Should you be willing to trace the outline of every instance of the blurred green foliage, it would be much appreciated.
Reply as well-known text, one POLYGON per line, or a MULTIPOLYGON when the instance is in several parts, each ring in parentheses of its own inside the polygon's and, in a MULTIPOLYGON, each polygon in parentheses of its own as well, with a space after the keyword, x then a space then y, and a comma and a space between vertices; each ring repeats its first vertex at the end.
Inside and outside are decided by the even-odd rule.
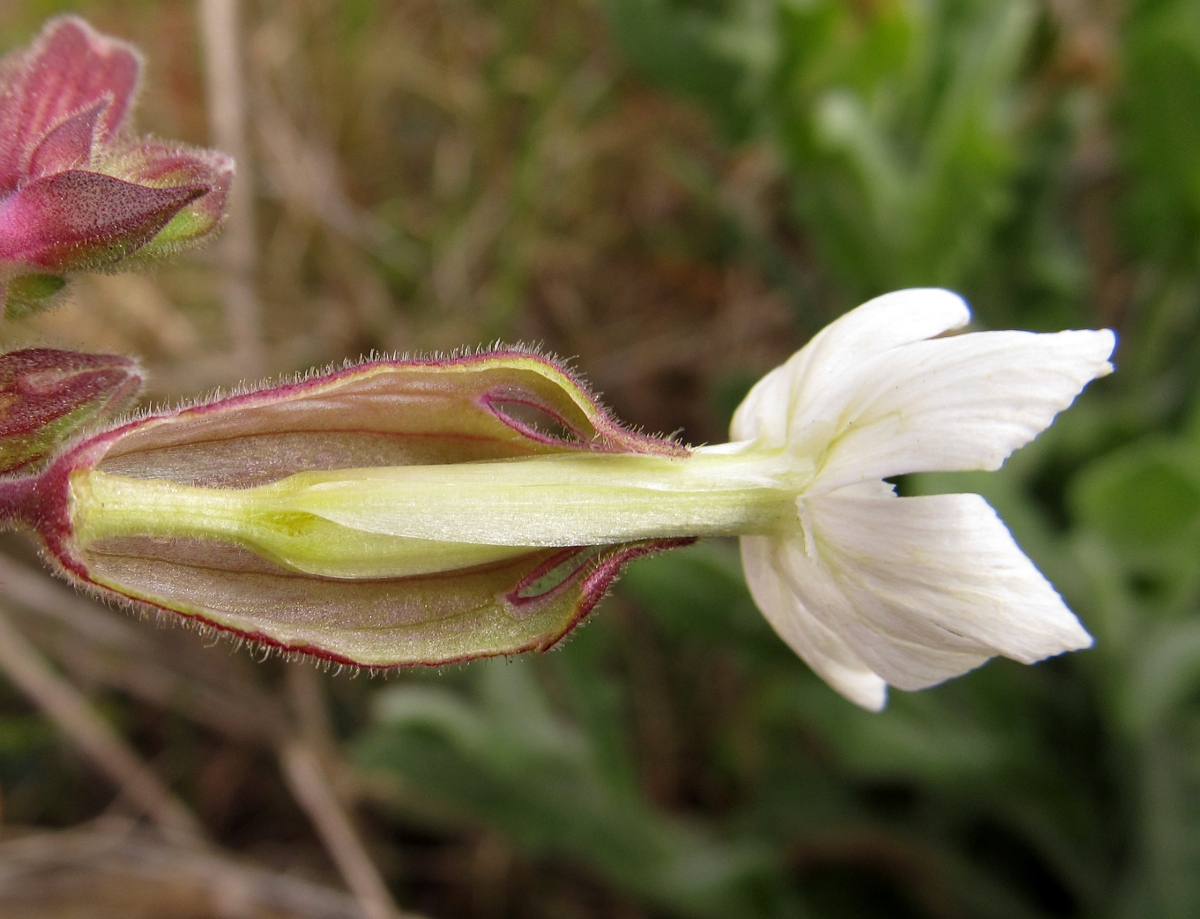
MULTIPOLYGON (((922 694, 895 693, 884 715, 859 712, 806 672, 753 610, 731 546, 706 545, 637 564, 597 620, 548 658, 492 663, 386 688, 355 750, 361 766, 401 778, 454 818, 488 826, 521 852, 584 864, 663 916, 1186 917, 1200 915, 1200 509, 1200 284, 1200 7, 1189 0, 1146 0, 1081 16, 1076 5, 978 0, 606 0, 610 31, 628 63, 647 80, 707 111, 731 147, 766 150, 784 170, 782 233, 815 249, 814 280, 788 292, 804 329, 872 294, 907 285, 950 285, 969 295, 983 327, 1117 327, 1120 369, 998 474, 909 477, 907 492, 970 490, 984 493, 1097 638, 1095 649, 1029 669, 998 661, 965 678, 922 694)), ((787 246, 779 236, 762 242, 778 256, 787 246)))

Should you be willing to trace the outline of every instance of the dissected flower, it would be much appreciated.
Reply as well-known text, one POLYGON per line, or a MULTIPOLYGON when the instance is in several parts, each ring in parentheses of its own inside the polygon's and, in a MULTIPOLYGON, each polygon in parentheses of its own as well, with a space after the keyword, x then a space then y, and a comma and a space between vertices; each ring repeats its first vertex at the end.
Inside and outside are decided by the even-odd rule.
POLYGON ((915 690, 967 671, 998 653, 1027 663, 1090 644, 1090 638, 979 495, 897 498, 886 478, 916 471, 992 469, 1048 425, 1089 381, 1110 371, 1111 332, 985 332, 937 338, 970 319, 961 298, 941 290, 912 290, 881 297, 842 317, 753 389, 734 417, 731 444, 693 449, 628 431, 613 420, 567 371, 536 354, 506 351, 439 361, 381 361, 174 411, 150 414, 79 441, 36 475, 0 481, 0 512, 37 530, 51 558, 68 577, 109 597, 189 617, 276 646, 367 666, 430 663, 551 646, 592 608, 624 560, 707 535, 740 535, 750 592, 781 636, 833 687, 866 708, 882 707, 887 684, 915 690))
POLYGON ((223 154, 131 135, 129 117, 139 81, 141 60, 136 50, 124 42, 96 33, 84 20, 70 16, 51 20, 31 46, 0 60, 0 277, 7 314, 19 314, 44 306, 66 283, 65 275, 73 271, 128 268, 204 241, 215 232, 223 217, 234 164, 223 154))

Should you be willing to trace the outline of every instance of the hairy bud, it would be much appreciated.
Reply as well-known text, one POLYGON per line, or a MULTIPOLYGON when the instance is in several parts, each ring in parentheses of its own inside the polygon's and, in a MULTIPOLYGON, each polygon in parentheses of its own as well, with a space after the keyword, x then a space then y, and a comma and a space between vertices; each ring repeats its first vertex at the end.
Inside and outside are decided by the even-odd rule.
POLYGON ((132 267, 209 239, 222 221, 234 163, 222 153, 132 136, 128 120, 141 73, 141 57, 130 45, 99 34, 78 17, 52 19, 30 47, 0 60, 0 229, 0 283, 7 316, 23 315, 49 305, 66 284, 66 274, 83 270, 115 270, 132 267))
POLYGON ((138 393, 143 378, 135 360, 121 356, 79 353, 50 349, 26 349, 0 354, 0 473, 13 473, 43 461, 69 438, 88 428, 108 420, 127 407, 138 393))

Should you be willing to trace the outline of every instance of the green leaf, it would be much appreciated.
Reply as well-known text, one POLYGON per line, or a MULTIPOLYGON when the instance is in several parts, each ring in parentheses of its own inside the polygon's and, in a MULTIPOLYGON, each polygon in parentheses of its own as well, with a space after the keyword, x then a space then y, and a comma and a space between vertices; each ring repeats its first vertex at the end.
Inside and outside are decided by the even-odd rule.
POLYGON ((1161 440, 1146 440, 1092 463, 1073 485, 1071 495, 1072 505, 1084 524, 1099 531, 1116 546, 1133 550, 1154 552, 1177 547, 1181 538, 1200 523, 1200 477, 1185 448, 1177 444, 1161 440))
POLYGON ((401 778, 456 812, 487 822, 529 855, 578 858, 628 890, 677 914, 704 917, 795 915, 787 894, 775 885, 773 858, 760 846, 718 840, 652 808, 633 787, 613 779, 601 763, 593 740, 554 710, 539 683, 533 661, 526 659, 507 663, 494 662, 474 668, 476 691, 469 701, 447 690, 418 686, 396 686, 379 697, 376 726, 359 742, 355 756, 362 767, 401 778), (783 909, 781 913, 765 913, 758 900, 763 896, 783 909))

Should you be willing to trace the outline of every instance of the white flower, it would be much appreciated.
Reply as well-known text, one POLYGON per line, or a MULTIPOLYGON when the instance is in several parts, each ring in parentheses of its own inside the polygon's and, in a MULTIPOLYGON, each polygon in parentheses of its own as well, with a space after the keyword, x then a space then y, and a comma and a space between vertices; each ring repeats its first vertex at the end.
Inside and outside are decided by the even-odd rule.
POLYGON ((910 290, 878 298, 840 319, 754 388, 734 417, 733 443, 692 449, 623 429, 559 366, 519 350, 444 361, 384 361, 179 411, 148 415, 79 443, 36 476, 1 483, 0 520, 70 522, 70 542, 54 529, 43 535, 48 548, 60 547, 62 567, 119 597, 171 610, 289 648, 370 666, 434 663, 552 645, 593 608, 623 560, 700 536, 739 536, 751 594, 784 640, 841 693, 870 710, 884 706, 887 684, 917 690, 963 673, 998 653, 1026 663, 1091 644, 1086 632, 978 495, 898 498, 885 480, 909 472, 998 468, 1009 454, 1041 432, 1091 379, 1111 371, 1112 332, 991 332, 936 338, 970 319, 962 299, 942 290, 910 290), (554 437, 505 414, 504 403, 538 408, 569 433, 554 437), (238 456, 255 481, 231 488, 226 456, 238 456))
POLYGON ((1115 339, 1110 331, 986 332, 934 338, 969 321, 969 310, 959 297, 941 289, 915 289, 884 295, 843 316, 755 386, 734 416, 731 435, 754 450, 780 448, 816 469, 795 504, 801 526, 789 534, 741 536, 744 568, 753 598, 781 637, 821 676, 847 698, 870 710, 883 708, 888 684, 908 690, 925 688, 972 669, 998 654, 1026 663, 1091 645, 1091 638, 1052 587, 1019 548, 989 505, 976 494, 900 498, 884 479, 910 472, 998 469, 1009 455, 1044 430, 1092 379, 1109 373, 1115 339))

